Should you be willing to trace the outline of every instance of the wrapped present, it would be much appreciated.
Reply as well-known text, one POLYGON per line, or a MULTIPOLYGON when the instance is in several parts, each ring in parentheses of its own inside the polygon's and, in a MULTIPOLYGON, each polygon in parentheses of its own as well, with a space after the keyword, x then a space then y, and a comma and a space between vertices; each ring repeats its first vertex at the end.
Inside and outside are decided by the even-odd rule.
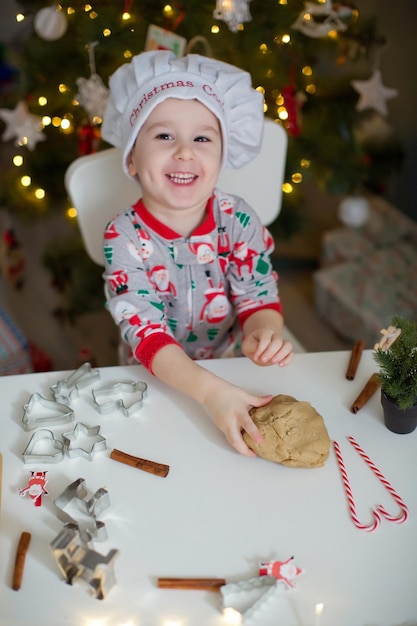
POLYGON ((28 373, 32 372, 32 367, 28 342, 25 336, 6 312, 0 306, 0 376, 28 373))

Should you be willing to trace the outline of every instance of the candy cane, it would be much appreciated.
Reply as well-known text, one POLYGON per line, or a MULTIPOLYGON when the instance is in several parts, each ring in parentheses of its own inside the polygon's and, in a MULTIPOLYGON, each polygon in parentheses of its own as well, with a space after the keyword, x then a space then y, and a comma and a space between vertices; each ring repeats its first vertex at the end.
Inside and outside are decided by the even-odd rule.
POLYGON ((333 442, 336 458, 338 463, 344 486, 349 506, 350 515, 353 522, 358 529, 368 532, 372 532, 379 526, 381 519, 378 511, 372 511, 374 518, 373 523, 368 525, 362 524, 359 520, 356 513, 356 507, 347 473, 339 445, 335 440, 333 442))
POLYGON ((402 523, 406 521, 408 517, 408 508, 402 499, 384 476, 352 436, 348 436, 348 440, 361 457, 374 473, 393 498, 400 508, 401 512, 399 516, 394 517, 387 512, 385 508, 381 505, 377 506, 377 511, 386 519, 395 523, 402 523))

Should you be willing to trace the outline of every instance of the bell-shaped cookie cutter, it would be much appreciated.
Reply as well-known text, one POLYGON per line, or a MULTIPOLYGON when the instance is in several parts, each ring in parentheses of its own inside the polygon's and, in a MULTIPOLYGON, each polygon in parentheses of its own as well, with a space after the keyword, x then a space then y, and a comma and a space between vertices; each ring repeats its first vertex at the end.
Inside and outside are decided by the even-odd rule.
POLYGON ((62 434, 63 441, 67 454, 71 458, 81 456, 91 461, 96 452, 103 451, 107 449, 106 440, 103 436, 99 434, 100 430, 100 426, 88 426, 81 422, 77 422, 73 430, 62 434), (88 448, 77 445, 82 439, 83 443, 87 438, 90 440, 88 448))
POLYGON ((100 387, 92 390, 92 393, 95 407, 100 413, 105 414, 117 409, 121 410, 125 416, 129 417, 134 413, 139 410, 142 406, 144 396, 147 389, 147 384, 140 381, 130 381, 126 382, 119 382, 113 385, 100 387), (137 399, 129 405, 125 404, 124 395, 137 395, 137 399))
POLYGON ((57 401, 48 399, 38 393, 33 393, 30 397, 28 403, 23 406, 24 410, 22 420, 23 428, 28 431, 44 426, 61 425, 72 421, 74 417, 74 413, 71 407, 57 401))
POLYGON ((92 540, 103 541, 107 539, 107 534, 104 523, 96 519, 104 510, 110 506, 110 501, 107 489, 103 487, 98 489, 92 496, 86 486, 84 478, 79 478, 72 483, 54 500, 54 504, 57 510, 57 515, 60 520, 67 524, 72 524, 79 529, 80 536, 85 543, 91 542, 92 540), (80 520, 69 514, 68 510, 72 504, 78 509, 83 516, 89 518, 87 523, 81 524, 80 520))
POLYGON ((69 402, 75 397, 79 397, 79 391, 97 381, 100 377, 100 373, 98 369, 92 369, 91 364, 87 362, 82 365, 66 379, 59 380, 56 384, 51 387, 51 391, 56 401, 69 402))
POLYGON ((40 429, 33 433, 26 448, 23 453, 24 464, 35 463, 55 463, 61 461, 64 456, 64 447, 62 442, 55 438, 53 432, 47 429, 40 429), (44 451, 46 445, 49 451, 44 451), (41 452, 40 449, 44 450, 41 452))

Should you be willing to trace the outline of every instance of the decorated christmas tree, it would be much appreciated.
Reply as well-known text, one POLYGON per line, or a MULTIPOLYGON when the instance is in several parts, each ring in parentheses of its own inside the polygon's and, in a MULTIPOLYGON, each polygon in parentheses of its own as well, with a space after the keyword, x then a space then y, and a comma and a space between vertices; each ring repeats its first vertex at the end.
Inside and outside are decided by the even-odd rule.
MULTIPOLYGON (((56 212, 72 217, 64 186, 64 174, 69 164, 77 157, 106 147, 100 136, 100 126, 107 96, 108 76, 135 54, 150 48, 170 48, 178 55, 191 52, 213 56, 251 72, 254 86, 264 93, 266 115, 285 127, 289 139, 282 212, 272 231, 291 233, 296 228, 303 197, 303 181, 310 180, 328 193, 348 193, 369 190, 380 193, 400 161, 401 151, 393 138, 387 117, 387 102, 397 94, 395 90, 385 86, 379 68, 379 58, 385 42, 374 20, 364 22, 353 3, 338 3, 327 0, 308 2, 300 0, 184 0, 168 4, 160 0, 64 0, 58 5, 39 0, 19 0, 22 24, 32 24, 29 35, 13 56, 17 77, 14 88, 0 91, 0 121, 3 141, 15 144, 10 165, 0 177, 0 200, 12 214, 34 219, 56 212)), ((72 281, 75 275, 71 250, 54 242, 44 258, 57 283, 72 281)), ((74 306, 77 311, 88 305, 83 302, 74 306)))

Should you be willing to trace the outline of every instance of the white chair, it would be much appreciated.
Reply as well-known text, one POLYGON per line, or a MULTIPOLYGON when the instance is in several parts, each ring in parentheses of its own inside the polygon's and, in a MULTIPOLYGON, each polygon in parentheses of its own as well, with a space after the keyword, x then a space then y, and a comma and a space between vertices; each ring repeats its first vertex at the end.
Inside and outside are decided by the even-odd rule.
MULTIPOLYGON (((141 189, 139 183, 133 182, 123 172, 120 149, 111 148, 89 155, 80 157, 70 164, 65 176, 65 185, 71 201, 76 209, 79 227, 87 253, 97 265, 104 265, 103 246, 103 235, 106 224, 117 213, 127 208, 141 197, 141 189)), ((261 152, 249 164, 238 170, 223 169, 217 186, 224 191, 234 193, 244 198, 258 213, 264 225, 270 225, 279 214, 281 207, 282 189, 287 149, 287 134, 281 126, 266 117, 261 152)), ((305 351, 302 347, 286 328, 285 335, 293 344, 298 352, 305 351)))
MULTIPOLYGON (((80 157, 70 164, 65 176, 65 185, 70 198, 77 211, 77 219, 87 253, 99 265, 104 265, 103 248, 103 235, 106 224, 114 215, 128 207, 142 196, 140 185, 130 180, 123 172, 120 151, 116 148, 111 148, 89 155, 80 157)), ((284 173, 287 148, 287 135, 280 125, 266 118, 262 149, 254 160, 239 170, 224 169, 219 180, 218 187, 224 191, 237 194, 245 199, 258 213, 265 225, 271 224, 278 216, 281 206, 282 185, 284 173)))

